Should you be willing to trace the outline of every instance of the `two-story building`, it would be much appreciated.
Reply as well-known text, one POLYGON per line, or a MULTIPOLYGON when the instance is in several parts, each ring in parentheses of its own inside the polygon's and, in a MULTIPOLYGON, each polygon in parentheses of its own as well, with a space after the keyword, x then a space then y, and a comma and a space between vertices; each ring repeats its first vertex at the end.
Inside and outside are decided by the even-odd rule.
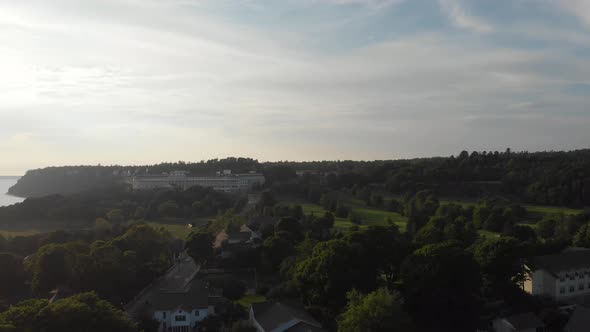
POLYGON ((579 249, 566 251, 559 254, 535 257, 526 266, 528 273, 527 278, 523 285, 523 289, 530 294, 550 297, 556 300, 561 300, 566 301, 571 298, 590 295, 590 250, 579 249))
POLYGON ((153 314, 153 318, 161 323, 158 332, 192 332, 199 322, 211 315, 215 314, 214 306, 210 298, 211 290, 200 280, 193 280, 190 284, 188 289, 181 291, 162 291, 152 296, 147 304, 149 309, 153 314))

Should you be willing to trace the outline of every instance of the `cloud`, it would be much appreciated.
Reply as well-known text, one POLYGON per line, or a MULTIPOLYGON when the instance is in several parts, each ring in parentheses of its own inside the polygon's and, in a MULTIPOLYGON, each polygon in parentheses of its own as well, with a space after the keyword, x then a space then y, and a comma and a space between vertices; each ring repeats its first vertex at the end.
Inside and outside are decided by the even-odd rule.
POLYGON ((488 33, 494 31, 494 28, 489 24, 480 18, 468 14, 460 4, 459 0, 438 0, 442 10, 447 14, 452 21, 453 24, 457 27, 474 31, 480 33, 488 33))
POLYGON ((590 26, 590 2, 586 0, 553 0, 552 2, 557 5, 570 14, 576 16, 586 25, 590 26))
POLYGON ((318 0, 330 3, 340 5, 363 5, 376 8, 381 8, 401 3, 406 0, 318 0))
MULTIPOLYGON (((21 170, 53 164, 144 163, 171 160, 196 160, 233 155, 251 156, 262 160, 297 159, 371 159, 452 154, 464 148, 480 149, 582 147, 590 138, 583 124, 589 124, 588 97, 568 91, 590 78, 590 60, 576 47, 586 47, 580 35, 572 39, 570 47, 525 48, 518 43, 501 45, 481 34, 454 34, 439 26, 398 33, 399 28, 413 25, 414 18, 392 12, 386 24, 377 22, 382 16, 358 19, 353 26, 343 18, 361 12, 337 6, 322 15, 332 26, 324 31, 306 19, 310 5, 285 9, 293 25, 260 23, 242 12, 215 8, 215 3, 176 1, 152 1, 139 7, 136 0, 89 1, 57 0, 53 2, 0 3, 0 23, 10 28, 0 35, 0 138, 9 142, 9 157, 20 163, 21 170), (370 43, 358 43, 342 31, 374 31, 376 27, 391 34, 370 43), (336 50, 305 42, 313 37, 347 44, 336 50), (563 132, 565 127, 568 134, 551 137, 548 132, 563 132)), ((519 29, 506 25, 493 31, 497 34, 527 41, 534 37, 534 25, 519 29)), ((449 2, 451 11, 465 27, 475 31, 491 31, 466 18, 465 11, 449 2)), ((569 29, 544 30, 542 40, 559 40, 569 29)), ((347 4, 384 5, 389 1, 351 1, 347 4)), ((439 13, 436 4, 423 10, 439 13)))

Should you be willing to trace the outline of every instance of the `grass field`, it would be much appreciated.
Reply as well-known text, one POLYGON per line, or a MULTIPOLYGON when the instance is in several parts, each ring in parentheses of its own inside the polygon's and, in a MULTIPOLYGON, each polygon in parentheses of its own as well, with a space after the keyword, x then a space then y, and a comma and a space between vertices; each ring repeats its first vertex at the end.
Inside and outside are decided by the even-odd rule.
POLYGON ((267 298, 261 295, 248 295, 234 302, 239 303, 242 307, 249 308, 251 304, 265 302, 267 298))
MULTIPOLYGON (((362 221, 361 227, 387 225, 386 221, 388 217, 403 231, 406 229, 407 219, 397 213, 353 205, 351 206, 352 210, 362 221)), ((323 215, 326 211, 323 207, 317 204, 308 203, 304 204, 301 204, 305 214, 310 214, 312 213, 317 216, 323 215)), ((346 229, 356 225, 346 218, 335 218, 335 228, 346 229)))
POLYGON ((162 227, 172 234, 172 236, 173 236, 180 239, 186 239, 191 230, 187 225, 175 224, 166 224, 162 223, 150 222, 149 225, 155 228, 159 228, 162 227))
POLYGON ((486 238, 496 238, 500 236, 500 234, 498 233, 485 230, 478 230, 479 235, 482 236, 486 238))
POLYGON ((531 205, 524 205, 528 212, 546 215, 556 215, 561 214, 572 215, 579 214, 584 211, 580 209, 574 209, 562 207, 547 206, 531 205))
MULTIPOLYGON (((579 209, 575 209, 563 207, 552 206, 530 205, 522 205, 527 211, 529 213, 543 216, 548 215, 556 215, 560 214, 571 215, 580 214, 583 210, 579 209)), ((443 204, 450 204, 452 203, 462 205, 463 207, 474 206, 478 203, 473 201, 463 200, 441 200, 440 203, 443 204)))

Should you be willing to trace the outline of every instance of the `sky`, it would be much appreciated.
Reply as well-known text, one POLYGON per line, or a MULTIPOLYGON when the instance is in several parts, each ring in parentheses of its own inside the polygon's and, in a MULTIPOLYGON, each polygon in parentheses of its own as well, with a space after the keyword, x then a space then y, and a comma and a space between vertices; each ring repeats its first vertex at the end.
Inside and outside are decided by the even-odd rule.
POLYGON ((233 156, 251 157, 264 161, 284 160, 391 159, 458 154, 462 150, 566 150, 590 147, 590 0, 107 0, 0 0, 0 175, 19 175, 30 169, 53 165, 146 164, 168 161, 196 161, 233 156))

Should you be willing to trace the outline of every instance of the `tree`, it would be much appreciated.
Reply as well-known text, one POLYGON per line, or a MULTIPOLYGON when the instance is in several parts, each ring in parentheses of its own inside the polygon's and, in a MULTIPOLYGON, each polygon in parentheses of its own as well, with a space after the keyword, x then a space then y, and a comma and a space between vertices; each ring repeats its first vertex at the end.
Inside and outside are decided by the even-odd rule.
POLYGON ((429 191, 419 191, 413 198, 409 199, 404 208, 404 213, 408 218, 408 223, 407 227, 409 234, 413 235, 428 222, 430 216, 433 216, 439 207, 439 200, 429 191))
POLYGON ((358 246, 362 247, 365 253, 364 260, 369 269, 376 271, 378 276, 382 277, 388 287, 393 288, 395 282, 399 277, 400 267, 406 256, 410 254, 412 250, 412 246, 400 233, 398 228, 394 225, 388 227, 376 226, 372 226, 363 231, 349 233, 344 239, 352 246, 358 246))
POLYGON ((122 235, 112 240, 113 245, 119 248, 124 254, 128 251, 132 251, 135 262, 135 266, 137 266, 137 275, 140 280, 139 283, 141 284, 152 279, 156 276, 161 274, 170 266, 172 253, 171 249, 173 241, 173 239, 169 232, 162 228, 156 229, 153 227, 143 224, 139 224, 132 227, 122 235))
POLYGON ((474 331, 478 324, 479 310, 479 291, 481 275, 477 264, 471 255, 460 247, 457 242, 451 241, 438 244, 428 245, 417 250, 404 261, 401 271, 401 277, 403 284, 403 292, 407 308, 416 323, 425 331, 474 331))
POLYGON ((472 249, 474 258, 480 267, 482 273, 484 284, 484 289, 488 294, 495 295, 501 295, 515 288, 525 280, 525 272, 522 264, 523 252, 523 248, 516 239, 509 237, 500 237, 487 239, 474 245, 472 249))
POLYGON ((364 249, 359 243, 350 243, 342 239, 336 239, 316 244, 310 256, 297 263, 293 276, 295 284, 305 300, 310 304, 319 304, 338 309, 346 303, 346 293, 351 289, 358 289, 362 291, 370 291, 376 288, 377 278, 377 272, 368 258, 364 249))
POLYGON ((10 253, 0 253, 0 297, 5 298, 14 292, 23 288, 25 279, 24 273, 23 258, 10 253))
POLYGON ((590 248, 590 224, 586 223, 580 227, 578 231, 575 235, 573 240, 573 244, 576 246, 590 248))
POLYGON ((102 300, 94 293, 81 293, 68 298, 57 301, 41 309, 34 319, 36 331, 49 332, 56 332, 69 331, 78 329, 87 332, 137 332, 136 324, 123 312, 106 301, 102 300))
POLYGON ((205 264, 213 255, 213 242, 214 238, 210 233, 203 230, 198 230, 190 233, 186 241, 185 248, 187 252, 193 259, 197 264, 205 264))
POLYGON ((348 305, 345 312, 341 316, 338 323, 338 332, 355 332, 359 331, 374 332, 394 331, 407 332, 413 329, 411 321, 407 313, 402 310, 400 294, 381 288, 365 296, 355 290, 348 292, 348 305))
MULTIPOLYGON (((48 305, 48 300, 44 299, 36 299, 32 300, 27 300, 10 307, 9 309, 1 313, 0 314, 0 327, 4 328, 5 331, 16 332, 31 332, 40 331, 35 329, 36 315, 44 308, 48 305)), ((4 331, 1 328, 0 331, 4 331)))
POLYGON ((295 219, 290 217, 282 218, 278 222, 275 227, 275 234, 287 239, 293 243, 297 243, 301 241, 304 235, 303 232, 303 228, 299 221, 295 219))
POLYGON ((290 256, 294 255, 296 251, 291 241, 287 239, 277 235, 273 235, 265 240, 263 244, 262 251, 264 255, 268 260, 273 270, 276 271, 283 260, 290 256))
POLYGON ((110 210, 107 214, 107 219, 113 224, 121 224, 125 221, 125 217, 122 210, 120 209, 112 209, 114 210, 110 210))
POLYGON ((543 219, 537 223, 537 233, 540 237, 544 239, 548 239, 553 238, 556 232, 556 221, 552 219, 543 219))
POLYGON ((88 249, 86 245, 79 243, 68 243, 66 244, 49 244, 41 247, 32 259, 31 271, 33 275, 32 282, 32 289, 36 294, 45 295, 51 290, 60 285, 68 285, 71 281, 75 279, 73 274, 76 263, 76 259, 79 253, 86 252, 88 249))
POLYGON ((163 217, 166 217, 173 218, 177 216, 179 211, 179 206, 177 202, 173 200, 169 200, 160 204, 158 207, 158 214, 163 217))

